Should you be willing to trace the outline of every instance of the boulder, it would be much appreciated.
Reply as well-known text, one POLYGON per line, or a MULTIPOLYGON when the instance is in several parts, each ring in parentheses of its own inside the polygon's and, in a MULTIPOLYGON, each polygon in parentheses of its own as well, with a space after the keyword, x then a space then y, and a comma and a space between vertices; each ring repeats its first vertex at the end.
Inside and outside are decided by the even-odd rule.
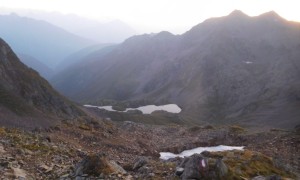
POLYGON ((224 163, 222 159, 217 159, 215 166, 215 171, 219 178, 225 177, 226 176, 228 172, 228 168, 225 163, 224 163))
POLYGON ((136 159, 132 169, 135 170, 137 170, 143 166, 148 163, 148 159, 145 157, 140 157, 136 159))
POLYGON ((199 179, 207 178, 208 176, 208 172, 209 170, 207 158, 199 154, 195 154, 190 157, 186 158, 185 158, 181 164, 181 167, 185 169, 180 177, 184 180, 191 179, 201 180, 199 179))
POLYGON ((110 162, 109 160, 109 165, 113 172, 120 174, 126 174, 127 173, 126 170, 122 169, 124 168, 122 167, 116 163, 116 162, 111 160, 110 162))
POLYGON ((26 179, 26 177, 27 175, 25 170, 18 168, 12 168, 14 177, 18 179, 26 179))
POLYGON ((184 168, 180 167, 176 167, 175 175, 180 176, 181 176, 184 171, 184 168))
POLYGON ((75 168, 75 176, 81 176, 86 174, 91 175, 99 176, 101 173, 105 174, 109 174, 113 172, 113 170, 112 170, 109 162, 105 157, 104 155, 99 155, 89 155, 83 158, 83 160, 77 164, 77 165, 75 168))

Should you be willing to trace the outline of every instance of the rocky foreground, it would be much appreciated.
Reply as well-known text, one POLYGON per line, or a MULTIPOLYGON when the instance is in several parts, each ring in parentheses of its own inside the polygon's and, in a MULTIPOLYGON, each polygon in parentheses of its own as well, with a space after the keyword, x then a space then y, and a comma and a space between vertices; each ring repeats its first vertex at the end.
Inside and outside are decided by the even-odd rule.
POLYGON ((300 139, 299 131, 287 131, 276 129, 260 132, 251 131, 238 126, 225 126, 221 127, 205 126, 182 127, 177 125, 160 126, 139 124, 131 122, 115 123, 108 120, 92 120, 88 118, 74 121, 65 121, 59 125, 46 129, 37 129, 30 131, 8 128, 0 128, 0 169, 1 179, 295 179, 300 178, 300 139), (159 151, 178 153, 184 150, 202 146, 212 146, 221 144, 239 146, 245 146, 245 151, 233 151, 213 153, 206 152, 185 159, 176 158, 165 161, 159 159, 159 151))

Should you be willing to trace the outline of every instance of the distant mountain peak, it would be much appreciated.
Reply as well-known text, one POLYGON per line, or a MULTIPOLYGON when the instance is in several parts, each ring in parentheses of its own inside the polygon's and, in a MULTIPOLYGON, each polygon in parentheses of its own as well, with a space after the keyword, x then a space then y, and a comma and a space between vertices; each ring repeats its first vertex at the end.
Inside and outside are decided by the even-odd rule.
POLYGON ((162 31, 158 33, 157 32, 156 37, 163 38, 170 37, 171 36, 175 36, 173 34, 167 31, 162 31))
POLYGON ((260 15, 259 17, 264 17, 265 19, 269 19, 273 20, 276 19, 284 19, 282 17, 278 15, 275 11, 269 11, 271 12, 267 12, 260 15))
POLYGON ((227 16, 232 17, 248 17, 248 15, 247 15, 243 12, 240 10, 235 10, 233 11, 227 16))

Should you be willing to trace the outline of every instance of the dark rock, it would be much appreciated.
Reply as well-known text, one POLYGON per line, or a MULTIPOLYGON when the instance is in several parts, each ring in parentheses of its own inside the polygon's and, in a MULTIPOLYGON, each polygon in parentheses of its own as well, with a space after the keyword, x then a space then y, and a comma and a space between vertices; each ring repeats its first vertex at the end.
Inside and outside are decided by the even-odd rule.
POLYGON ((148 168, 150 167, 143 166, 138 169, 138 173, 144 176, 145 176, 152 172, 152 169, 148 168))
POLYGON ((132 169, 135 170, 139 169, 140 168, 146 164, 148 163, 148 159, 145 157, 140 157, 136 159, 132 169))
POLYGON ((206 157, 210 157, 211 153, 208 151, 203 151, 201 154, 206 157))
POLYGON ((176 169, 175 173, 177 176, 181 176, 184 171, 184 168, 180 167, 176 167, 176 169))
POLYGON ((265 179, 268 180, 281 180, 282 178, 280 176, 276 175, 273 175, 269 176, 265 179))
POLYGON ((208 176, 208 170, 209 170, 207 158, 206 158, 199 154, 196 154, 184 160, 183 161, 181 165, 183 166, 184 170, 181 176, 181 179, 185 180, 188 179, 200 179, 207 178, 208 176))
POLYGON ((215 170, 216 172, 219 177, 220 178, 221 178, 227 175, 228 171, 228 167, 226 165, 223 161, 222 159, 217 159, 215 166, 215 170))
POLYGON ((75 179, 76 180, 86 180, 86 177, 77 176, 75 179))
POLYGON ((9 162, 7 161, 1 162, 0 160, 0 168, 3 167, 3 168, 7 168, 9 164, 9 162))
POLYGON ((81 162, 80 161, 77 165, 74 172, 75 172, 75 176, 80 176, 84 174, 99 176, 101 173, 106 174, 108 174, 112 172, 111 168, 110 168, 108 160, 102 155, 88 155, 90 156, 86 156, 81 162))
POLYGON ((48 136, 46 136, 45 139, 49 142, 51 142, 51 138, 48 136))

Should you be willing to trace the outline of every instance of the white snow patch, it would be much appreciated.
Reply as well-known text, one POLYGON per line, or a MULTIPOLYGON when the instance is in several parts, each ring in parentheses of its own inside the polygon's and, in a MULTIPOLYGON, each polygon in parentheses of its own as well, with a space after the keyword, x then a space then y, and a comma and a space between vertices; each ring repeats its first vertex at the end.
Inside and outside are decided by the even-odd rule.
POLYGON ((245 61, 246 64, 252 64, 254 62, 249 61, 245 61))
MULTIPOLYGON (((153 105, 142 106, 137 108, 128 108, 124 111, 118 111, 119 112, 126 112, 130 110, 138 110, 142 111, 143 114, 151 114, 152 112, 160 110, 169 112, 170 113, 179 113, 181 112, 181 108, 178 105, 174 104, 166 104, 168 105, 163 105, 159 106, 153 105)), ((115 110, 111 107, 113 106, 99 106, 87 105, 83 105, 86 107, 90 107, 95 108, 95 107, 100 109, 104 109, 108 111, 117 111, 115 110)))
POLYGON ((143 112, 143 114, 151 114, 152 112, 160 110, 169 112, 170 113, 179 113, 181 112, 181 108, 180 108, 175 104, 169 104, 167 105, 163 105, 159 106, 153 105, 142 106, 137 108, 128 108, 124 111, 126 112, 130 110, 139 110, 143 112))
POLYGON ((88 105, 84 105, 84 107, 86 107, 97 108, 99 106, 88 105))
POLYGON ((189 150, 186 150, 180 153, 181 154, 176 154, 168 152, 160 152, 160 159, 167 160, 172 158, 181 157, 181 158, 186 157, 192 156, 194 154, 199 154, 203 152, 203 151, 216 152, 221 151, 238 150, 243 150, 244 146, 232 146, 218 145, 220 146, 206 147, 200 147, 189 150))

